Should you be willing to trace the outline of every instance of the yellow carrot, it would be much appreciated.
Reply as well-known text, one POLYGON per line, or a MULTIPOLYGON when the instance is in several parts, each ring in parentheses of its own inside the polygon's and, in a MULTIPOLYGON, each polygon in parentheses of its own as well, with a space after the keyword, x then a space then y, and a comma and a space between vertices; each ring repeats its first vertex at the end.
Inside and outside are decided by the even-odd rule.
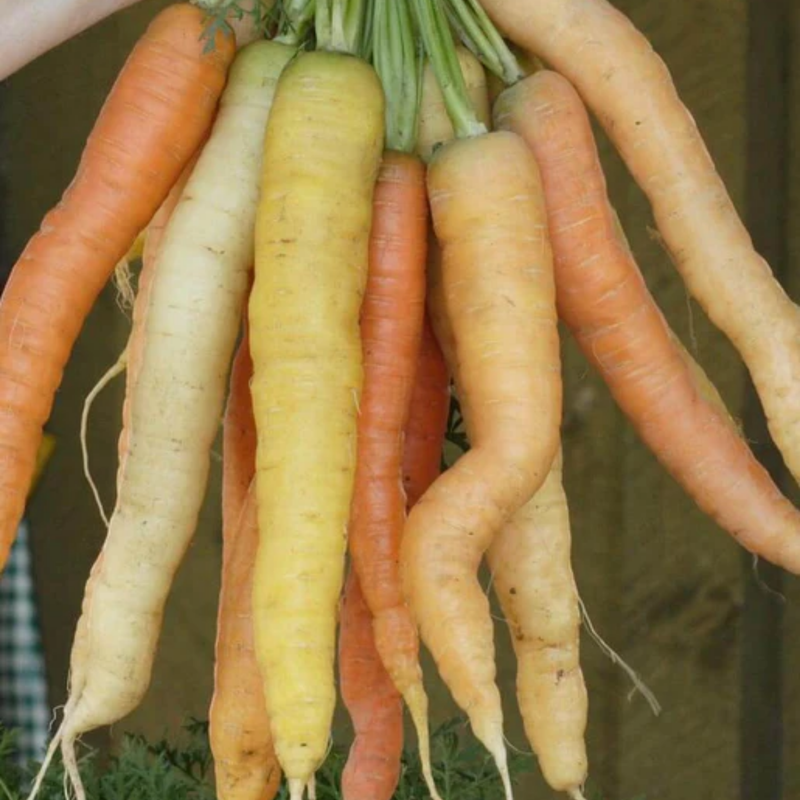
POLYGON ((384 97, 375 72, 354 56, 318 51, 300 55, 286 68, 278 87, 265 141, 262 194, 257 217, 255 279, 249 309, 254 376, 252 386, 257 435, 257 493, 260 539, 255 566, 253 609, 257 655, 265 683, 265 695, 279 761, 288 780, 292 799, 301 797, 327 752, 335 700, 334 671, 336 616, 343 579, 347 529, 354 482, 357 420, 363 374, 358 315, 366 281, 373 192, 383 146, 384 97))

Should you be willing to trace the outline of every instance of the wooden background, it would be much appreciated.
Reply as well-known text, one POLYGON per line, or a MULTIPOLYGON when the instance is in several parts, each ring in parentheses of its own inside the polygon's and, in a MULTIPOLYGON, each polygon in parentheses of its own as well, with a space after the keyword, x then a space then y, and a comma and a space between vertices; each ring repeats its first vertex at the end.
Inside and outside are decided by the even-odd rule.
MULTIPOLYGON (((615 800, 800 799, 800 581, 760 565, 759 577, 784 595, 782 599, 756 580, 751 561, 692 506, 639 441, 570 341, 565 341, 566 387, 565 458, 573 522, 575 568, 580 590, 595 627, 652 688, 664 708, 657 719, 623 674, 586 635, 583 641, 583 660, 590 693, 589 743, 593 786, 615 800)), ((800 42, 800 4, 782 0, 614 0, 648 36, 666 60, 758 245, 800 298, 800 116, 800 60, 790 45, 800 42)), ((26 67, 1 87, 4 251, 13 259, 71 178, 85 137, 115 74, 141 30, 164 0, 146 0, 26 67)), ((69 647, 86 575, 104 532, 82 474, 77 435, 82 398, 123 348, 129 326, 109 289, 96 307, 74 352, 48 428, 58 437, 58 448, 29 510, 53 705, 63 703, 69 647)), ((174 732, 187 715, 205 717, 210 696, 219 558, 219 466, 216 462, 202 523, 170 598, 152 686, 142 707, 111 731, 113 742, 125 731, 141 731, 153 736, 174 732)), ((673 326, 709 372, 768 464, 776 461, 765 440, 758 407, 736 355, 690 299, 650 232, 650 210, 618 159, 604 141, 603 153, 612 195, 649 284, 673 326)), ((122 382, 110 388, 95 405, 90 440, 94 470, 107 505, 112 502, 122 382)), ((527 747, 513 705, 514 667, 505 630, 498 626, 500 682, 508 701, 508 736, 513 745, 527 747)), ((437 720, 454 713, 446 693, 431 679, 437 720)), ((534 774, 519 795, 534 799, 554 796, 534 774)), ((106 731, 95 734, 95 742, 106 742, 106 731)))

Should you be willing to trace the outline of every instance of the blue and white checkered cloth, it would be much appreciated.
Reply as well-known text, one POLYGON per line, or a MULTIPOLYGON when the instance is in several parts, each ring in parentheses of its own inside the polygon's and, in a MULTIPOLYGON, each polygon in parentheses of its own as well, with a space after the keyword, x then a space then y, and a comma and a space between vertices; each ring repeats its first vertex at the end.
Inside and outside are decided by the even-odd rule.
POLYGON ((4 728, 17 731, 17 759, 21 765, 33 760, 41 760, 47 745, 51 715, 48 703, 46 679, 30 554, 28 525, 23 520, 0 582, 0 720, 4 728))

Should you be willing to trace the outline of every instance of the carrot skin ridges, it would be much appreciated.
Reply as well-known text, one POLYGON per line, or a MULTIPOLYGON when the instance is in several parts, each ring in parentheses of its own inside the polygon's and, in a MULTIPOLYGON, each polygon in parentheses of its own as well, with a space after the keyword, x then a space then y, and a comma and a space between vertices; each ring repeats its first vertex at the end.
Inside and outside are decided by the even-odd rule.
POLYGON ((442 452, 450 406, 449 375, 445 361, 427 313, 424 322, 417 368, 408 421, 406 425, 403 458, 403 479, 408 510, 414 506, 440 473, 442 452))
POLYGON ((607 0, 484 0, 484 7, 510 39, 540 57, 571 82, 602 125, 651 204, 654 218, 665 246, 689 290, 716 325, 733 343, 749 370, 763 406, 771 434, 795 480, 800 479, 800 310, 774 277, 766 261, 757 253, 692 116, 681 100, 668 69, 644 35, 607 0))
POLYGON ((156 17, 134 49, 114 85, 90 135, 75 177, 57 206, 49 212, 15 264, 0 303, 0 474, 0 566, 4 565, 23 511, 40 438, 72 347, 97 296, 138 235, 150 221, 209 128, 234 52, 232 37, 217 36, 214 52, 203 54, 204 12, 188 4, 170 6, 156 17))
POLYGON ((577 93, 567 80, 553 72, 542 72, 518 84, 501 98, 496 113, 497 122, 524 135, 539 163, 545 189, 554 254, 559 312, 588 359, 603 376, 619 405, 631 420, 642 439, 701 508, 749 550, 793 572, 800 573, 800 512, 785 498, 698 377, 678 347, 631 254, 617 232, 588 115, 577 93))
POLYGON ((352 721, 355 735, 342 776, 342 800, 391 800, 399 781, 403 746, 403 711, 402 700, 385 669, 375 646, 372 617, 361 590, 356 573, 351 569, 346 582, 340 615, 339 655, 341 694, 352 721))
POLYGON ((373 617, 376 645, 382 661, 397 688, 405 699, 418 733, 423 770, 432 792, 436 793, 430 771, 426 697, 419 662, 419 642, 415 626, 403 596, 399 568, 399 549, 407 512, 402 480, 403 433, 407 424, 419 354, 425 298, 425 271, 427 247, 427 200, 424 165, 416 156, 387 150, 383 159, 374 191, 369 270, 360 323, 364 366, 364 382, 360 406, 355 484, 349 531, 349 547, 360 586, 373 617))
POLYGON ((493 628, 486 597, 477 579, 478 565, 496 533, 543 483, 558 449, 562 389, 553 275, 542 192, 535 161, 522 140, 514 134, 500 132, 453 142, 436 151, 428 171, 428 191, 436 234, 442 249, 437 294, 452 332, 453 348, 436 332, 455 377, 472 449, 437 479, 409 514, 401 550, 404 590, 423 638, 456 702, 469 714, 473 729, 494 756, 508 783, 500 697, 495 681, 493 628))

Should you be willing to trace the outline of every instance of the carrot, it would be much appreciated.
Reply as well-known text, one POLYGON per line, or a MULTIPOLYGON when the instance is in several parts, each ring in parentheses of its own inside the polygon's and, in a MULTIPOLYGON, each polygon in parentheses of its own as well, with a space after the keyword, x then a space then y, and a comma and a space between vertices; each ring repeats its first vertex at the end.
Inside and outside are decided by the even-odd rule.
POLYGON ((242 51, 234 63, 214 127, 166 229, 149 292, 138 364, 132 362, 130 373, 137 378, 130 391, 128 450, 121 458, 117 500, 104 546, 102 568, 94 584, 88 615, 89 644, 83 686, 71 687, 70 709, 59 730, 63 756, 79 799, 85 795, 75 766, 74 741, 84 731, 116 721, 136 707, 148 687, 164 606, 174 575, 191 540, 205 492, 211 448, 219 424, 229 367, 243 309, 253 251, 253 235, 262 145, 274 84, 293 49, 260 41, 242 51), (231 153, 236 153, 236 167, 231 167, 231 153))
POLYGON ((373 631, 373 619, 360 588, 356 572, 351 569, 346 582, 340 615, 339 655, 341 694, 352 721, 355 735, 342 776, 342 800, 391 800, 399 781, 403 746, 403 710, 401 698, 386 670, 376 649, 373 631))
POLYGON ((670 255, 691 292, 715 324, 728 336, 748 367, 766 413, 770 432, 794 478, 800 478, 800 310, 787 296, 763 258, 757 254, 692 117, 680 99, 668 70, 646 39, 626 17, 605 0, 484 0, 484 5, 502 30, 521 46, 536 53, 571 82, 600 121, 651 204, 657 226, 670 255))
POLYGON ((412 153, 416 144, 418 75, 413 37, 413 19, 408 6, 377 0, 374 18, 374 61, 386 95, 386 147, 374 191, 368 277, 360 317, 363 364, 363 386, 359 414, 355 480, 349 531, 349 549, 360 587, 372 616, 376 647, 385 668, 407 704, 417 732, 422 771, 432 797, 438 797, 431 770, 428 725, 428 702, 419 661, 419 641, 417 631, 403 596, 399 567, 399 548, 406 517, 406 499, 403 492, 402 470, 404 438, 417 366, 424 313, 428 213, 424 163, 412 153))
POLYGON ((375 190, 368 280, 361 312, 361 334, 364 364, 364 380, 360 408, 354 494, 349 532, 350 551, 362 590, 374 619, 376 647, 396 687, 403 694, 418 732, 423 770, 434 795, 427 729, 427 702, 419 660, 419 644, 416 629, 403 597, 399 569, 399 548, 407 513, 402 480, 403 432, 407 424, 419 350, 424 307, 427 222, 427 203, 424 165, 412 155, 386 150, 375 190))
MULTIPOLYGON (((446 24, 438 19, 435 32, 422 28, 426 46, 441 83, 461 84, 461 92, 449 94, 449 110, 459 139, 438 148, 429 165, 427 184, 434 228, 441 250, 438 293, 452 333, 452 348, 436 333, 454 376, 472 449, 435 481, 409 515, 401 551, 404 589, 421 634, 456 702, 469 716, 475 734, 492 755, 502 776, 507 796, 512 795, 503 732, 503 714, 495 677, 493 628, 487 599, 477 579, 478 566, 497 532, 543 483, 558 449, 562 391, 553 274, 542 191, 536 164, 522 139, 508 132, 485 133, 470 110, 459 71, 448 66, 446 24)), ((432 19, 438 8, 430 3, 424 10, 432 19)))
POLYGON ((405 430, 403 456, 403 480, 408 510, 415 505, 440 473, 442 450, 448 417, 450 399, 448 370, 427 313, 424 320, 421 343, 408 419, 405 430))
POLYGON ((258 542, 257 514, 254 478, 255 472, 256 435, 249 386, 252 370, 248 338, 245 332, 232 368, 228 401, 223 428, 223 562, 215 654, 214 692, 209 713, 209 739, 214 760, 217 795, 220 800, 271 800, 277 793, 280 782, 280 769, 274 752, 260 674, 256 660, 253 639, 252 594, 252 568, 258 542))
MULTIPOLYGON (((413 507, 440 473, 442 448, 449 410, 449 373, 430 319, 430 313, 425 314, 419 359, 405 437, 403 474, 408 510, 413 507)), ((416 152, 419 157, 428 163, 435 148, 452 140, 455 134, 442 92, 429 59, 424 69, 420 104, 416 152)), ((477 120, 485 125, 491 121, 491 115, 486 74, 479 60, 466 47, 458 46, 456 50, 464 83, 477 120)), ((428 261, 438 258, 438 246, 433 235, 429 235, 428 261)))
POLYGON ((428 184, 435 230, 442 247, 441 296, 454 336, 450 369, 454 372, 472 449, 436 481, 411 511, 403 539, 402 559, 407 595, 424 639, 457 703, 470 714, 474 731, 505 771, 501 702, 494 682, 493 635, 488 603, 477 579, 478 566, 493 537, 543 483, 557 450, 561 395, 554 289, 542 196, 535 163, 518 136, 495 133, 445 146, 434 157, 429 170, 428 184))
POLYGON ((555 254, 559 311, 587 358, 603 376, 618 404, 631 420, 643 440, 697 504, 745 548, 795 573, 800 572, 800 512, 784 497, 723 412, 685 360, 645 284, 629 250, 617 234, 589 118, 577 93, 566 79, 552 72, 542 72, 510 89, 500 100, 496 111, 497 122, 524 135, 541 167, 548 209, 550 232, 555 254))
MULTIPOLYGON (((157 255, 164 230, 198 158, 202 145, 200 149, 194 154, 148 226, 137 238, 142 264, 138 279, 138 284, 133 303, 132 330, 125 347, 117 361, 98 381, 85 399, 81 419, 80 435, 83 459, 84 473, 92 491, 102 520, 108 528, 109 520, 96 485, 91 474, 87 441, 89 418, 92 405, 97 397, 113 379, 127 370, 128 376, 122 411, 122 434, 118 440, 118 455, 121 461, 127 451, 130 420, 130 389, 136 382, 136 371, 140 362, 144 324, 143 316, 149 304, 149 294, 157 255)), ((126 277, 127 285, 125 291, 132 294, 133 290, 129 273, 126 277)), ((91 592, 87 582, 86 593, 91 592)))
POLYGON ((500 532, 487 552, 493 587, 509 626, 517 662, 517 695, 526 733, 548 783, 554 790, 567 792, 574 798, 582 798, 581 789, 587 776, 587 757, 584 737, 588 710, 587 692, 579 661, 580 631, 580 607, 570 560, 571 541, 568 504, 562 483, 562 459, 559 453, 545 482, 536 494, 500 532))
POLYGON ((293 800, 300 798, 326 754, 336 697, 334 679, 336 616, 343 582, 348 523, 354 483, 357 422, 363 376, 358 316, 366 281, 373 195, 384 139, 384 97, 374 70, 360 59, 327 48, 301 54, 283 71, 265 140, 262 191, 256 225, 255 280, 249 306, 254 373, 252 392, 258 437, 256 481, 260 538, 253 579, 256 647, 276 749, 293 800))
MULTIPOLYGON (((250 392, 250 385, 253 369, 249 346, 249 337, 245 316, 243 333, 231 371, 228 398, 223 423, 223 455, 222 500, 223 533, 232 539, 255 473, 256 435, 250 392)), ((223 534, 223 547, 226 538, 223 534)))
MULTIPOLYGON (((135 385, 141 360, 142 334, 144 327, 143 316, 148 306, 156 259, 166 226, 178 202, 199 155, 199 150, 190 160, 154 216, 143 237, 141 258, 142 264, 133 311, 132 330, 124 352, 119 359, 128 376, 122 411, 122 432, 118 441, 118 454, 121 461, 127 452, 130 426, 130 405, 131 387, 135 385)), ((94 582, 100 570, 103 556, 102 550, 92 567, 84 592, 81 614, 77 624, 70 656, 70 696, 75 697, 83 680, 82 676, 87 666, 85 653, 87 616, 91 603, 94 582)), ((95 485, 90 480, 103 521, 108 527, 108 521, 95 485)), ((89 409, 85 407, 81 438, 84 438, 89 409)), ((88 455, 84 446, 84 458, 88 475, 88 455)))
POLYGON ((77 174, 58 205, 46 215, 39 232, 31 239, 13 269, 0 302, 0 449, 3 453, 0 492, 0 568, 4 564, 23 510, 44 423, 49 415, 66 361, 87 315, 105 282, 158 208, 208 130, 233 52, 233 43, 218 36, 214 52, 204 54, 200 38, 204 14, 186 3, 169 7, 156 17, 133 51, 111 91, 86 146, 77 174))

